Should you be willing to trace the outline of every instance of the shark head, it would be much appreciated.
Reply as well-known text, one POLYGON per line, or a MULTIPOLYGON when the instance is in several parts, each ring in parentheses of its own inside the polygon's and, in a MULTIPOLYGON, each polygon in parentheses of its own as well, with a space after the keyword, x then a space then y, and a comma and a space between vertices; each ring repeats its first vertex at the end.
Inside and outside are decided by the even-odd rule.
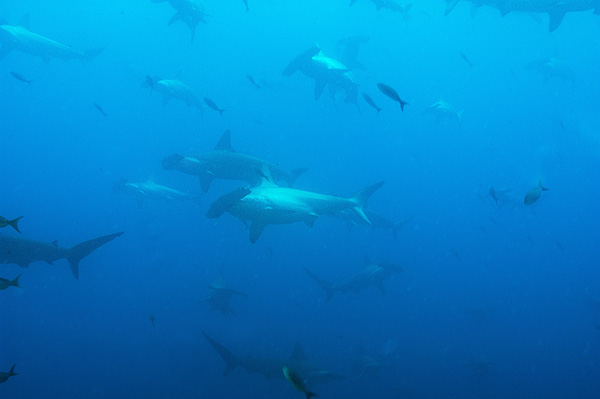
POLYGON ((181 163, 185 157, 179 154, 174 154, 164 157, 161 163, 164 170, 173 170, 177 168, 181 163))

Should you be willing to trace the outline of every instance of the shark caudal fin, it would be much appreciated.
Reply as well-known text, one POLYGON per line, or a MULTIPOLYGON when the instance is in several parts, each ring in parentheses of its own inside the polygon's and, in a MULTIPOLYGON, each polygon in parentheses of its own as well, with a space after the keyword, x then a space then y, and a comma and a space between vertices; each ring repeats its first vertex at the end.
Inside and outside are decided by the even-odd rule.
POLYGON ((66 257, 69 263, 72 272, 75 278, 78 279, 79 267, 79 262, 93 251, 117 237, 123 234, 123 232, 118 232, 120 233, 116 233, 104 236, 80 243, 69 249, 66 257))
POLYGON ((385 182, 379 182, 363 189, 357 192, 350 198, 354 203, 355 206, 352 208, 367 224, 371 225, 370 221, 364 212, 363 208, 365 207, 370 196, 382 186, 385 182))
POLYGON ((16 364, 14 364, 11 368, 8 373, 8 377, 15 376, 19 374, 17 373, 15 373, 14 370, 16 366, 16 364))
POLYGON ((318 283, 321 288, 325 291, 326 295, 326 301, 329 301, 335 293, 335 289, 334 284, 318 276, 309 270, 305 268, 302 269, 314 280, 314 281, 318 283))
POLYGON ((307 166, 302 168, 298 168, 291 171, 285 179, 289 186, 292 187, 299 176, 306 172, 308 170, 307 166))
POLYGON ((19 284, 19 279, 21 276, 21 274, 20 273, 17 277, 10 282, 10 286, 13 286, 18 288, 22 288, 19 284))
POLYGON ((24 216, 20 216, 8 222, 9 225, 19 233, 21 233, 18 227, 18 223, 23 217, 24 216))
POLYGON ((543 191, 547 191, 550 189, 545 187, 544 187, 542 183, 542 180, 540 179, 538 184, 540 189, 543 191))
POLYGON ((202 332, 203 335, 219 355, 225 363, 226 366, 224 372, 224 376, 229 375, 240 363, 240 359, 236 356, 229 350, 219 343, 210 337, 204 332, 202 332))
POLYGON ((91 60, 103 52, 107 48, 105 47, 101 47, 99 48, 93 49, 83 52, 82 58, 81 56, 82 61, 87 62, 91 60))

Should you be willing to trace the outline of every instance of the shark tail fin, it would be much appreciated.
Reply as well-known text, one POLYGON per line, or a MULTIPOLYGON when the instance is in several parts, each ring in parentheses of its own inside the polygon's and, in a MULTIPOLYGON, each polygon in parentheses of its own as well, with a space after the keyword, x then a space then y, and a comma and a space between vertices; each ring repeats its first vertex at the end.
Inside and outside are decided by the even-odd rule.
POLYGON ((304 270, 314 281, 318 283, 321 288, 325 291, 326 295, 326 301, 329 301, 332 297, 335 291, 334 286, 332 283, 320 277, 309 270, 305 268, 304 269, 304 270))
POLYGON ((82 61, 87 62, 91 60, 103 52, 106 48, 107 47, 101 47, 93 49, 83 52, 82 61))
POLYGON ((79 262, 93 251, 107 243, 117 237, 123 234, 123 232, 118 232, 120 233, 116 233, 104 236, 89 240, 76 245, 68 250, 67 259, 71 268, 71 270, 75 278, 78 279, 79 266, 79 262))
POLYGON ((550 189, 545 187, 544 187, 542 183, 542 181, 540 178, 538 185, 539 183, 539 188, 543 191, 547 191, 550 189))
POLYGON ((455 7, 458 4, 459 0, 449 0, 447 6, 443 16, 446 16, 450 14, 450 13, 455 7))
POLYGON ((400 104, 402 113, 404 110, 405 105, 408 105, 408 102, 404 101, 401 99, 399 100, 400 104))
POLYGON ((18 222, 24 217, 20 216, 8 222, 9 225, 13 228, 19 233, 21 233, 18 227, 18 222))
POLYGON ((9 372, 8 373, 9 378, 11 376, 15 376, 19 374, 14 372, 14 367, 15 369, 16 365, 15 363, 11 368, 9 372))
POLYGON ((306 391, 305 394, 306 395, 306 399, 312 399, 310 398, 314 397, 318 396, 318 394, 308 391, 306 391))
POLYGON ((224 371, 224 376, 229 375, 235 368, 239 366, 240 361, 238 357, 233 354, 232 352, 216 341, 210 337, 204 332, 202 332, 203 335, 219 355, 225 363, 226 367, 224 371))
POLYGON ((287 177, 286 180, 289 186, 292 187, 299 176, 306 172, 308 170, 307 166, 302 168, 298 168, 291 171, 287 177))
POLYGON ((352 208, 367 224, 371 225, 370 221, 364 212, 363 208, 365 207, 370 196, 384 184, 384 182, 379 182, 365 188, 355 193, 351 198, 355 206, 352 208))
POLYGON ((20 273, 17 277, 10 282, 10 285, 18 288, 22 288, 19 284, 19 279, 21 276, 21 274, 20 273))

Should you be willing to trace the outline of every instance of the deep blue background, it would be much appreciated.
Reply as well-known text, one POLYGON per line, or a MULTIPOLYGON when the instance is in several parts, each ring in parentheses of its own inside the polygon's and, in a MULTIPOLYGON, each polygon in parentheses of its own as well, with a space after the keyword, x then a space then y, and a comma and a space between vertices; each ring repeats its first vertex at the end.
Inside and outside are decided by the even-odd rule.
MULTIPOLYGON (((7 371, 14 362, 20 374, 0 386, 0 398, 91 398, 302 397, 288 383, 238 371, 223 378, 224 364, 200 333, 205 331, 241 356, 286 357, 300 341, 310 361, 348 376, 346 380, 313 387, 322 398, 408 397, 421 398, 597 398, 600 394, 600 315, 588 304, 600 296, 598 209, 600 153, 599 75, 600 19, 589 12, 569 14, 555 33, 525 13, 501 17, 495 9, 482 8, 472 20, 468 3, 463 2, 446 18, 444 1, 432 0, 414 4, 408 20, 363 0, 348 8, 348 1, 251 1, 248 15, 241 0, 206 0, 207 25, 199 25, 193 45, 185 24, 166 25, 173 12, 167 2, 9 1, 0 2, 0 15, 13 24, 30 12, 32 31, 82 50, 107 45, 106 51, 90 63, 50 61, 15 52, 0 61, 0 215, 7 217, 25 216, 21 223, 22 237, 69 246, 94 237, 118 231, 126 233, 81 262, 79 282, 73 278, 66 263, 0 266, 0 277, 13 278, 20 272, 22 289, 0 291, 0 370, 7 371), (371 199, 370 207, 395 221, 416 215, 394 241, 390 232, 356 228, 349 232, 341 221, 321 217, 311 229, 302 224, 268 227, 255 245, 240 222, 227 214, 216 221, 203 216, 214 199, 240 184, 217 180, 199 204, 150 202, 140 209, 133 198, 112 193, 112 185, 121 178, 155 181, 194 194, 201 194, 195 178, 160 169, 163 155, 211 150, 224 130, 231 129, 233 148, 291 168, 308 166, 296 187, 344 196, 378 180, 387 182, 371 199), (299 73, 287 79, 280 74, 290 60, 316 42, 333 57, 337 40, 354 34, 371 37, 358 56, 368 70, 355 72, 361 91, 368 92, 383 109, 379 116, 360 98, 360 109, 331 101, 326 92, 318 102, 313 100, 313 82, 299 73), (386 281, 386 296, 373 288, 324 301, 323 291, 301 271, 304 266, 331 280, 339 280, 361 269, 364 256, 402 264, 405 272, 386 281), (146 74, 172 78, 178 75, 202 97, 208 97, 227 110, 223 117, 207 108, 203 115, 175 100, 163 108, 161 97, 141 87, 146 74), (231 301, 236 315, 223 316, 200 302, 218 276, 249 296, 231 301), (386 346, 398 347, 391 355, 396 366, 373 376, 352 377, 348 365, 361 347, 370 355, 382 356, 386 346), (550 57, 562 59, 575 71, 575 80, 549 79, 525 67, 533 61, 550 57), (464 111, 461 123, 437 123, 421 111, 442 98, 464 111), (377 82, 392 84, 409 103, 404 112, 376 89, 377 82), (523 195, 541 179, 549 189, 532 207, 523 206, 523 195), (488 186, 509 189, 508 200, 498 208, 488 194, 488 186), (492 362, 489 375, 476 379, 469 364, 480 361, 492 362), (244 75, 268 81, 273 88, 253 89, 244 75), (16 80, 8 73, 15 70, 34 81, 30 86, 16 80), (471 69, 459 56, 462 51, 476 64, 471 69), (104 118, 91 104, 100 103, 109 116, 104 118), (157 316, 154 329, 148 319, 149 312, 157 316)), ((1 234, 17 235, 7 227, 1 234)))

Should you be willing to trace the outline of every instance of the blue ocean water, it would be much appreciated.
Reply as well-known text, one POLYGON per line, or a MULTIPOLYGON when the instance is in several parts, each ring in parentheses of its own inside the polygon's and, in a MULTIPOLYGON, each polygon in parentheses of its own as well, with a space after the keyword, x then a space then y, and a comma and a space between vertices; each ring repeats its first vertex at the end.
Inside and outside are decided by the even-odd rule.
MULTIPOLYGON (((471 3, 459 2, 449 14, 445 0, 416 1, 401 12, 376 7, 378 1, 248 0, 248 12, 242 0, 202 0, 204 23, 199 22, 192 42, 189 15, 168 25, 176 11, 169 2, 17 1, 0 1, 1 27, 17 26, 24 15, 29 15, 29 30, 78 53, 105 48, 92 59, 49 59, 20 51, 2 35, 0 69, 0 216, 11 219, 21 216, 20 234, 9 226, 0 229, 0 263, 13 254, 1 237, 34 240, 65 248, 118 231, 125 233, 84 257, 76 280, 66 260, 31 263, 26 269, 10 262, 0 265, 0 277, 11 280, 21 274, 19 286, 0 291, 0 372, 7 372, 15 362, 17 375, 0 384, 0 398, 303 398, 281 374, 274 378, 246 371, 251 359, 269 359, 278 371, 299 343, 308 362, 339 377, 325 383, 305 374, 307 387, 321 398, 596 398, 600 396, 600 261, 597 196, 600 191, 600 115, 599 110, 600 20, 591 7, 568 14, 552 33, 547 12, 500 12, 513 3, 490 0, 472 16, 471 3), (229 213, 215 219, 204 216, 219 197, 249 183, 216 179, 204 194, 197 177, 162 168, 161 160, 172 153, 190 155, 212 151, 226 129, 236 153, 256 156, 288 170, 307 167, 293 188, 346 197, 375 182, 386 181, 370 198, 367 207, 397 225, 397 230, 371 227, 353 218, 320 214, 311 228, 302 223, 268 225, 255 243, 250 243, 248 226, 229 213), (342 66, 322 79, 352 74, 357 103, 347 103, 343 88, 332 98, 328 89, 315 101, 315 80, 299 71, 288 77, 281 74, 291 61, 313 46, 342 66), (399 265, 403 271, 358 292, 336 293, 331 297, 303 269, 337 284, 380 261, 399 265), (163 106, 163 95, 145 78, 182 80, 201 99, 207 97, 226 110, 222 116, 200 101, 202 110, 173 99, 163 106), (164 201, 114 192, 115 183, 122 181, 154 182, 192 195, 191 201, 164 201), (210 297, 222 283, 236 291, 229 303, 231 313, 211 309, 210 297), (344 38, 360 41, 355 59, 362 67, 344 65, 344 38), (203 333, 237 356, 236 368, 225 376, 226 362, 203 333), (377 83, 389 84, 408 103, 404 108, 378 90, 377 83), (546 188, 535 203, 526 206, 524 197, 541 182, 546 188), (431 106, 441 100, 452 106, 449 117, 437 116, 431 106), (378 113, 362 99, 366 92, 382 110, 378 113)), ((539 1, 549 9, 559 3, 539 1)))

